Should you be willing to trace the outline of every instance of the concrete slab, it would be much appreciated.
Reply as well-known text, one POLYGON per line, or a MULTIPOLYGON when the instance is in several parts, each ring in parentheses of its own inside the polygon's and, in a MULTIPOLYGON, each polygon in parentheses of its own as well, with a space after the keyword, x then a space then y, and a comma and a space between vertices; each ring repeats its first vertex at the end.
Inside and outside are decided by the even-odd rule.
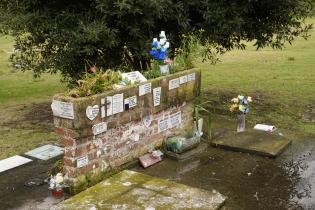
POLYGON ((281 136, 276 133, 271 133, 260 131, 253 130, 249 130, 241 133, 233 133, 228 135, 224 135, 217 139, 212 142, 212 146, 223 148, 229 150, 243 152, 260 155, 262 156, 273 157, 273 158, 279 155, 291 144, 291 140, 286 139, 285 137, 281 136))
POLYGON ((37 158, 37 159, 46 160, 53 158, 64 153, 64 149, 61 147, 56 146, 48 144, 49 145, 45 145, 30 151, 26 153, 25 154, 29 156, 37 158))
POLYGON ((95 209, 210 209, 219 209, 223 204, 226 198, 226 197, 215 191, 210 192, 205 190, 191 187, 166 180, 149 176, 133 171, 126 170, 86 190, 63 202, 52 208, 52 209, 65 210, 80 209, 84 210, 95 209))
POLYGON ((1 160, 0 163, 0 173, 8 170, 25 164, 32 161, 33 160, 17 155, 15 156, 1 160))
POLYGON ((180 154, 172 152, 173 151, 167 151, 165 152, 166 156, 172 159, 179 160, 184 160, 192 157, 197 154, 199 154, 203 152, 207 149, 209 144, 207 143, 201 142, 196 148, 192 149, 180 154))

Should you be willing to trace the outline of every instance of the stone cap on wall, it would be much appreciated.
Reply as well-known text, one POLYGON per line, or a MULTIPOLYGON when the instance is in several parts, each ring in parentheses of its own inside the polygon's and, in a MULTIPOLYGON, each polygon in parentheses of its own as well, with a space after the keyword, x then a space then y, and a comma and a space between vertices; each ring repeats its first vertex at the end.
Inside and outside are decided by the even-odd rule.
POLYGON ((88 136, 91 134, 83 132, 89 132, 92 126, 106 121, 108 129, 114 128, 118 125, 122 125, 128 122, 141 120, 145 116, 160 112, 170 107, 177 106, 195 99, 200 94, 201 76, 201 71, 195 68, 193 69, 187 70, 146 81, 138 84, 124 87, 120 89, 107 91, 102 93, 86 97, 76 98, 71 97, 60 94, 56 94, 53 98, 54 101, 66 102, 73 107, 73 112, 70 120, 61 116, 54 116, 54 121, 55 127, 67 128, 78 131, 81 135, 88 136), (123 110, 121 110, 121 100, 118 101, 119 107, 117 107, 115 100, 120 99, 122 95, 118 95, 122 93, 124 102, 128 98, 133 97, 130 100, 136 101, 136 105, 130 104, 130 108, 123 106, 123 110), (154 97, 154 93, 158 93, 158 87, 161 87, 160 96, 160 105, 154 106, 158 101, 158 97, 154 97), (108 116, 111 110, 107 111, 107 108, 110 107, 109 103, 111 99, 115 99, 110 103, 115 106, 112 115, 108 116), (88 119, 87 112, 91 115, 88 119), (92 107, 94 107, 94 114, 92 107))

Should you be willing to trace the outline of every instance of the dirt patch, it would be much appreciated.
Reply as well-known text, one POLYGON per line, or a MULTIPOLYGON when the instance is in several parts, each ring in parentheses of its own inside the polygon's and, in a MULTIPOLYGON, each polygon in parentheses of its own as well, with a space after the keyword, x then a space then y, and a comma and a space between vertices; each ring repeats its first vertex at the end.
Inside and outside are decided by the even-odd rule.
POLYGON ((29 129, 38 131, 43 132, 51 132, 53 129, 53 117, 50 106, 50 102, 40 102, 42 103, 21 104, 9 107, 1 110, 1 113, 5 113, 1 118, 0 126, 7 127, 11 129, 25 129, 29 130, 29 129))

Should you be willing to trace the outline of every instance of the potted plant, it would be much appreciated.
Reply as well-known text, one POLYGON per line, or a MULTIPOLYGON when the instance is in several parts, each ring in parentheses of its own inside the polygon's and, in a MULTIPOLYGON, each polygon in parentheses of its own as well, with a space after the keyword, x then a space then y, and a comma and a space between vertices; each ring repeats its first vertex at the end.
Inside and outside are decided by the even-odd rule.
POLYGON ((166 38, 165 31, 161 31, 160 35, 159 36, 160 39, 158 40, 157 38, 153 38, 152 47, 150 53, 153 57, 159 66, 160 72, 163 74, 169 74, 169 64, 171 64, 171 59, 167 58, 168 49, 170 45, 166 38))
POLYGON ((233 113, 237 113, 237 132, 244 132, 245 130, 245 117, 246 115, 249 111, 249 103, 253 102, 252 101, 252 97, 248 96, 246 97, 242 95, 239 95, 235 98, 234 98, 231 100, 232 104, 230 107, 230 111, 233 113))

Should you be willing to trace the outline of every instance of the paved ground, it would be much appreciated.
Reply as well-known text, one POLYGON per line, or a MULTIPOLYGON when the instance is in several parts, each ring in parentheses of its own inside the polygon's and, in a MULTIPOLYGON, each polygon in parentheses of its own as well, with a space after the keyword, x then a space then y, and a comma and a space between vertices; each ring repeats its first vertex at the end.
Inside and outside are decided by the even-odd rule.
POLYGON ((225 197, 214 190, 212 191, 208 191, 180 184, 163 179, 157 178, 132 171, 126 170, 84 191, 54 207, 51 209, 66 210, 70 210, 111 209, 144 209, 148 210, 159 209, 173 209, 203 209, 212 210, 220 208, 225 201, 225 197))

